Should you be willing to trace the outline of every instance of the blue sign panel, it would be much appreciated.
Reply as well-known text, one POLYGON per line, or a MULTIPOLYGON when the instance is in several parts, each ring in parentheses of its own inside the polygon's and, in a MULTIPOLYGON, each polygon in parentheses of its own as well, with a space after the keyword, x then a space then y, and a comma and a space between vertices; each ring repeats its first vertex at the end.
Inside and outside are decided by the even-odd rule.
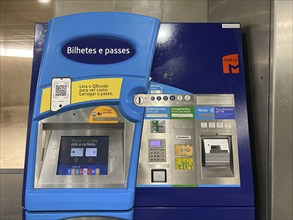
POLYGON ((74 61, 83 63, 92 64, 109 64, 121 62, 127 60, 135 55, 136 52, 132 45, 124 41, 117 39, 95 36, 97 37, 90 37, 77 39, 67 43, 62 49, 62 54, 67 58, 74 61))
POLYGON ((235 108, 233 107, 215 107, 215 119, 235 119, 235 108))
POLYGON ((148 119, 152 119, 161 118, 168 119, 170 116, 170 108, 168 107, 146 107, 145 114, 145 118, 148 119))
POLYGON ((196 120, 214 120, 215 118, 215 114, 214 107, 209 107, 201 106, 199 107, 195 107, 195 116, 196 120))

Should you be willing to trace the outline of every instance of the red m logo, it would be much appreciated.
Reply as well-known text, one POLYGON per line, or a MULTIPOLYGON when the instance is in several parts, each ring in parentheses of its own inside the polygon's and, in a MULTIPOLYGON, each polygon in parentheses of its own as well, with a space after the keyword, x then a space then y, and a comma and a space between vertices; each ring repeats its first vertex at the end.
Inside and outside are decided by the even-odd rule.
POLYGON ((227 55, 222 57, 223 71, 224 74, 228 74, 230 73, 235 74, 239 74, 239 68, 238 64, 239 66, 238 54, 230 54, 232 55, 227 55))

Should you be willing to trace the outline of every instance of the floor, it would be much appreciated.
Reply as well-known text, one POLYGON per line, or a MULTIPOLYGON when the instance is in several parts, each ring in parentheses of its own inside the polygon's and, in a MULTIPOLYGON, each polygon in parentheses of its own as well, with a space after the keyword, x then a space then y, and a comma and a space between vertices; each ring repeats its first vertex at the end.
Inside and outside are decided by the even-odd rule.
POLYGON ((18 220, 22 219, 22 185, 24 161, 27 123, 28 111, 28 106, 16 106, 10 107, 1 107, 0 141, 0 220, 18 220))
POLYGON ((0 170, 0 219, 3 220, 21 220, 22 218, 22 181, 23 177, 22 170, 0 170))
POLYGON ((26 139, 27 125, 28 110, 28 106, 9 106, 5 107, 1 107, 1 116, 0 139, 0 169, 22 169, 24 166, 25 144, 26 139))

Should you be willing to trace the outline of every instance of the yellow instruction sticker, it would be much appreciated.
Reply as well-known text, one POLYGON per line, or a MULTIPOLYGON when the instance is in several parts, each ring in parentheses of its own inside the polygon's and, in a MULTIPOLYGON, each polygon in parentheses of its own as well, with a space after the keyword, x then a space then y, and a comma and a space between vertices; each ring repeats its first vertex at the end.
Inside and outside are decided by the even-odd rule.
POLYGON ((96 108, 91 112, 89 119, 89 123, 104 123, 102 124, 118 123, 118 115, 114 109, 108 106, 100 106, 96 108))
POLYGON ((71 104, 76 103, 89 101, 96 100, 115 99, 119 99, 120 98, 120 94, 122 83, 122 78, 103 78, 101 79, 94 79, 84 80, 72 82, 72 89, 71 104))
MULTIPOLYGON (((123 80, 122 78, 101 78, 97 79, 93 79, 76 81, 72 82, 71 91, 71 104, 83 102, 96 100, 115 99, 119 99, 123 80)), ((50 111, 51 99, 51 87, 48 87, 42 90, 42 95, 40 109, 40 113, 47 112, 45 111, 50 111)))

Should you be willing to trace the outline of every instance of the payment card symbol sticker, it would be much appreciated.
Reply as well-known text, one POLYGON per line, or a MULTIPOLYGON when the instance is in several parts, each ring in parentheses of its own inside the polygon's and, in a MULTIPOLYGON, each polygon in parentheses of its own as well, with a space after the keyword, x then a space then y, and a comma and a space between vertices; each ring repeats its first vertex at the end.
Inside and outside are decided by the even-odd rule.
POLYGON ((191 145, 177 144, 175 146, 175 155, 178 156, 192 156, 193 154, 193 149, 191 145))
POLYGON ((96 175, 96 169, 95 168, 91 170, 91 174, 94 175, 96 175))
POLYGON ((87 167, 86 169, 85 167, 83 170, 83 175, 87 175, 88 171, 87 167))
POLYGON ((178 170, 193 170, 193 159, 191 158, 185 157, 181 157, 183 158, 175 158, 175 169, 178 170))
POLYGON ((223 73, 226 74, 232 73, 233 74, 239 74, 239 61, 238 54, 230 54, 232 55, 227 55, 222 57, 223 73))

